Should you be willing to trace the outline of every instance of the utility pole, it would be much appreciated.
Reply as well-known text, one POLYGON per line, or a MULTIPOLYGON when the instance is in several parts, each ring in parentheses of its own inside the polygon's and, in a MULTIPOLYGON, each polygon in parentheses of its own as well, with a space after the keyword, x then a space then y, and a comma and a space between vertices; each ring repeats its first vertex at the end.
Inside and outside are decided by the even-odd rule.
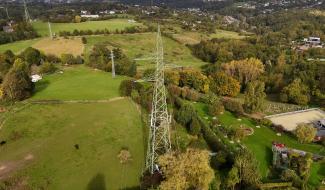
POLYGON ((53 36, 51 27, 51 23, 48 21, 49 34, 51 39, 53 39, 53 36))
POLYGON ((115 78, 116 74, 115 73, 115 69, 114 56, 113 50, 111 50, 111 56, 110 54, 112 65, 112 78, 115 78))
POLYGON ((162 39, 161 34, 160 27, 158 24, 158 29, 156 47, 156 69, 154 79, 154 88, 152 104, 152 108, 150 116, 150 129, 148 142, 148 146, 146 160, 146 167, 149 171, 152 174, 159 169, 157 163, 158 156, 170 151, 171 147, 170 138, 170 132, 169 130, 171 121, 171 117, 168 112, 166 89, 164 83, 164 66, 165 68, 164 59, 164 52, 162 39))
POLYGON ((24 6, 25 18, 26 22, 31 22, 31 20, 28 10, 26 0, 23 0, 24 6))

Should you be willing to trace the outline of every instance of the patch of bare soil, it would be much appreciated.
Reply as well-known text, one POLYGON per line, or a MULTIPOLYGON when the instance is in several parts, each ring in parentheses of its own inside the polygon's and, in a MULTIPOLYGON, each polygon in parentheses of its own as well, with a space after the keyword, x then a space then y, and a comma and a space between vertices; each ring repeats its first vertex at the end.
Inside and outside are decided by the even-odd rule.
POLYGON ((0 180, 3 180, 9 178, 11 174, 12 174, 16 171, 20 169, 21 169, 28 164, 33 161, 34 157, 32 154, 27 154, 25 157, 20 160, 16 161, 4 162, 6 163, 0 163, 0 180))

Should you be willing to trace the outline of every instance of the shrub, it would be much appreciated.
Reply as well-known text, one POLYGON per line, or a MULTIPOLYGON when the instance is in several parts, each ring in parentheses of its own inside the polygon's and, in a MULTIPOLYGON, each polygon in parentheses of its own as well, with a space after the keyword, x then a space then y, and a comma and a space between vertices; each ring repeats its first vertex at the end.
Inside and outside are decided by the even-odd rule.
POLYGON ((191 122, 189 130, 190 134, 195 135, 199 135, 201 130, 201 127, 199 122, 197 118, 195 117, 194 117, 191 122))
POLYGON ((60 57, 59 59, 56 55, 50 54, 49 54, 45 57, 45 61, 49 62, 50 63, 60 63, 61 62, 60 57))
POLYGON ((299 124, 301 125, 298 125, 295 131, 295 134, 297 138, 300 143, 308 143, 313 141, 317 132, 317 129, 311 125, 303 124, 299 124))
POLYGON ((212 116, 216 116, 220 114, 222 112, 224 112, 224 107, 221 101, 215 100, 216 101, 211 104, 210 103, 208 107, 209 111, 209 114, 212 116))
POLYGON ((131 80, 123 80, 120 85, 119 90, 121 96, 131 96, 132 91, 133 87, 133 83, 135 83, 131 80))
POLYGON ((196 111, 193 107, 192 105, 188 104, 184 104, 179 110, 177 113, 176 117, 176 121, 182 125, 184 126, 188 126, 188 125, 192 120, 195 115, 196 117, 196 111))
POLYGON ((40 68, 39 72, 42 74, 47 74, 54 73, 57 69, 53 63, 46 62, 44 63, 40 66, 40 68))
POLYGON ((210 90, 215 93, 222 96, 230 96, 232 97, 237 96, 240 91, 240 83, 235 79, 230 76, 226 75, 225 73, 219 72, 210 76, 210 90))
POLYGON ((178 71, 168 70, 166 71, 165 72, 165 82, 166 84, 170 84, 178 86, 179 84, 180 79, 180 75, 178 71))
POLYGON ((225 108, 227 110, 237 115, 242 115, 244 114, 244 110, 242 105, 243 104, 235 100, 227 99, 223 99, 223 101, 222 101, 225 108))
POLYGON ((87 40, 86 37, 82 37, 81 39, 83 44, 87 44, 87 40))
POLYGON ((294 104, 304 105, 308 104, 309 100, 309 91, 308 87, 304 84, 302 82, 300 79, 295 79, 292 83, 287 86, 281 91, 280 98, 281 101, 285 102, 296 103, 294 104))

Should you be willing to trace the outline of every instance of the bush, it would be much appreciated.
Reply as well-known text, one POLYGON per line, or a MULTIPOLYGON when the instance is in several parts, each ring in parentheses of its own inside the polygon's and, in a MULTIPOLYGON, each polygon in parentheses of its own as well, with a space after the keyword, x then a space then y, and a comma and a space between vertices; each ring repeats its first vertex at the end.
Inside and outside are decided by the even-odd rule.
POLYGON ((86 37, 82 37, 81 39, 83 44, 87 44, 87 40, 86 37))
POLYGON ((301 125, 298 125, 295 131, 295 134, 297 138, 300 143, 309 143, 313 141, 317 132, 317 129, 311 125, 303 124, 299 124, 301 125))
POLYGON ((57 69, 53 63, 46 62, 44 63, 40 66, 40 68, 39 72, 42 74, 49 74, 54 73, 57 69))
POLYGON ((244 114, 244 110, 242 105, 243 104, 235 100, 227 99, 223 99, 223 101, 222 101, 225 108, 227 110, 237 115, 242 115, 244 114))
POLYGON ((201 130, 201 127, 199 122, 197 118, 195 117, 194 117, 191 122, 190 126, 189 131, 191 135, 199 135, 201 130))
POLYGON ((188 104, 184 104, 179 110, 177 113, 176 117, 176 121, 182 125, 184 126, 188 126, 192 120, 195 115, 196 117, 196 111, 193 107, 192 105, 188 104))
POLYGON ((237 96, 240 91, 240 83, 235 79, 230 76, 226 75, 225 73, 219 72, 210 76, 210 90, 215 93, 222 96, 230 96, 232 97, 237 96))
POLYGON ((81 56, 77 56, 76 58, 71 54, 62 54, 61 56, 61 60, 62 64, 66 65, 81 64, 83 63, 83 60, 81 56))
POLYGON ((208 107, 209 111, 209 114, 212 116, 216 116, 220 114, 222 112, 224 112, 224 108, 225 109, 222 103, 223 102, 218 101, 220 100, 214 100, 216 101, 211 104, 210 103, 208 107))
POLYGON ((119 90, 121 96, 131 96, 132 91, 133 87, 133 85, 134 81, 130 80, 123 80, 120 85, 119 90))
POLYGON ((61 62, 60 57, 59 59, 56 55, 50 54, 49 54, 45 57, 45 61, 49 62, 50 63, 60 63, 61 62))
POLYGON ((302 105, 307 105, 310 99, 309 96, 309 91, 308 87, 304 84, 302 82, 300 79, 296 79, 290 84, 282 90, 280 96, 280 100, 283 102, 288 102, 297 104, 302 105))

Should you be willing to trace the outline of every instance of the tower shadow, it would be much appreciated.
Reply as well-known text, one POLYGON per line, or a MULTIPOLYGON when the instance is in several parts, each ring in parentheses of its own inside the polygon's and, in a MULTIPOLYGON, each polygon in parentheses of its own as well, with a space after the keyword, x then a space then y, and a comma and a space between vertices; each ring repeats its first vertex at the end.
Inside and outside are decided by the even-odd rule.
POLYGON ((105 177, 103 174, 99 173, 98 174, 94 176, 88 184, 87 186, 87 190, 106 190, 105 177))

